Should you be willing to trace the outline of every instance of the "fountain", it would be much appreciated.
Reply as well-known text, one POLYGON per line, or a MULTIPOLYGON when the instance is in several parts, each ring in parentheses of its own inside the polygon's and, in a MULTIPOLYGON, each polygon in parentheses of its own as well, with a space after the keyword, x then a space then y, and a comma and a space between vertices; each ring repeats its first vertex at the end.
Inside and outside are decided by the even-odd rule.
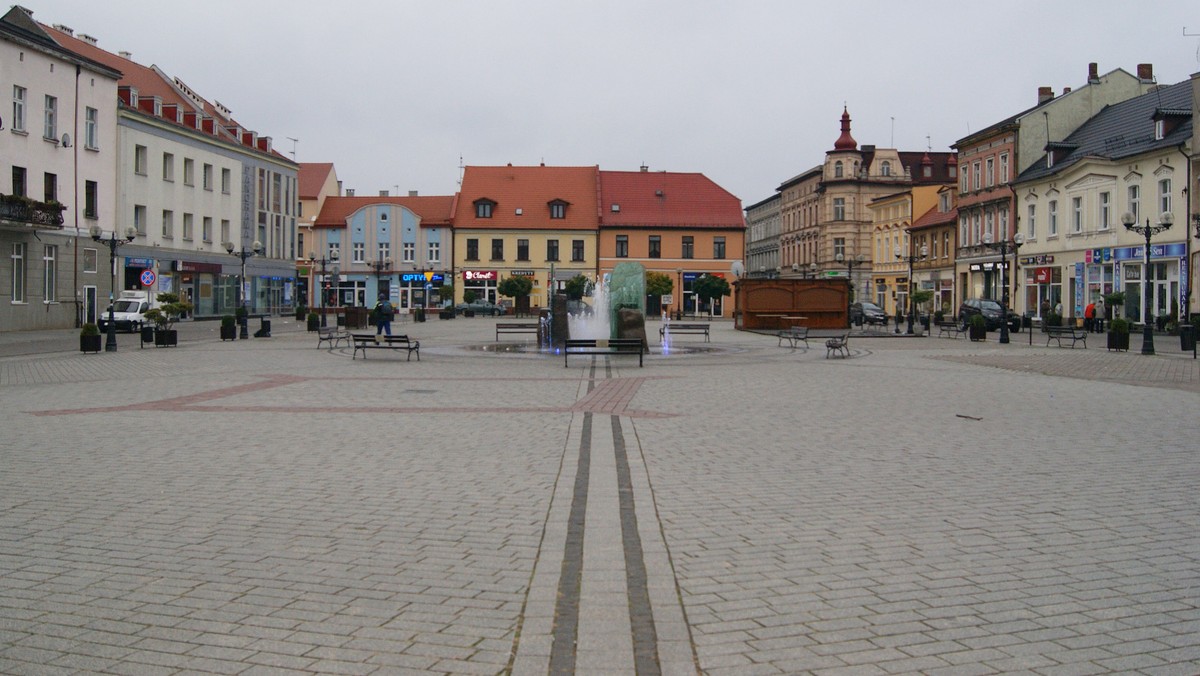
POLYGON ((645 337, 644 323, 645 301, 645 267, 638 263, 625 262, 617 265, 611 273, 603 275, 593 290, 593 302, 590 314, 583 312, 568 317, 568 334, 573 339, 607 339, 621 337, 645 337), (638 318, 636 327, 628 326, 623 328, 618 318, 619 310, 637 309, 638 318))

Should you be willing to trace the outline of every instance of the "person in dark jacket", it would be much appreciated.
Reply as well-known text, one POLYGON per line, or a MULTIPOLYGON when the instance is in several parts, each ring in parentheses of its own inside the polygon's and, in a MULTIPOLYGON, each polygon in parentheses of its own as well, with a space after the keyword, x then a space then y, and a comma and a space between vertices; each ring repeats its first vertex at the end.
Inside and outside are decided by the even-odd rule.
POLYGON ((373 310, 377 329, 376 335, 385 334, 391 337, 391 324, 395 313, 394 308, 388 299, 386 294, 380 292, 377 303, 373 310))

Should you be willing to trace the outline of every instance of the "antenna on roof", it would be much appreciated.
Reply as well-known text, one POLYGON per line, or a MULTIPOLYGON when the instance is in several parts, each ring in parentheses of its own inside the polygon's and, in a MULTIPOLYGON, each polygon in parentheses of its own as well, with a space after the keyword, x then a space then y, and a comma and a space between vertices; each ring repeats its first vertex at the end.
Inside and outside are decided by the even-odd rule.
POLYGON ((889 147, 895 148, 894 139, 894 133, 895 119, 893 115, 890 119, 891 121, 891 133, 889 147))
MULTIPOLYGON (((1186 26, 1183 29, 1183 36, 1200 37, 1200 33, 1188 33, 1186 26)), ((1200 62, 1200 47, 1198 47, 1196 57, 1198 62, 1200 62)))
POLYGON ((931 152, 932 150, 931 142, 931 138, 930 135, 926 135, 927 143, 927 150, 931 152))
POLYGON ((298 139, 291 137, 285 137, 293 143, 293 149, 289 152, 292 156, 294 162, 296 159, 296 144, 298 143, 298 139))
POLYGON ((463 178, 465 170, 465 166, 463 160, 463 158, 460 154, 458 170, 459 169, 458 185, 461 186, 463 181, 463 178))

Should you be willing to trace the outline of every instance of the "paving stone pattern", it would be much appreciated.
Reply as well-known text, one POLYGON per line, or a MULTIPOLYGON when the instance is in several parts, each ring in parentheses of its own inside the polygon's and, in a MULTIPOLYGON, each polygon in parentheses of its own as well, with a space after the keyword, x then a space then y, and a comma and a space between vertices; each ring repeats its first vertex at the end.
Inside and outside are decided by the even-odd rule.
POLYGON ((557 356, 485 353, 468 346, 493 343, 494 320, 476 318, 410 325, 423 347, 421 363, 392 358, 353 361, 348 350, 314 350, 316 338, 279 319, 272 338, 220 344, 200 325, 186 325, 179 348, 141 350, 125 335, 118 353, 30 352, 14 335, 0 338, 0 481, 0 674, 560 673, 551 658, 557 638, 573 673, 756 674, 1192 674, 1200 672, 1200 503, 1195 499, 1200 365, 1160 343, 1158 357, 988 342, 855 336, 850 360, 826 360, 823 351, 779 348, 775 339, 715 324, 710 353, 650 355, 642 369, 599 357, 564 370, 557 356), (577 637, 562 644, 563 607, 577 610, 577 637), (582 549, 569 546, 572 505, 581 520, 582 549))

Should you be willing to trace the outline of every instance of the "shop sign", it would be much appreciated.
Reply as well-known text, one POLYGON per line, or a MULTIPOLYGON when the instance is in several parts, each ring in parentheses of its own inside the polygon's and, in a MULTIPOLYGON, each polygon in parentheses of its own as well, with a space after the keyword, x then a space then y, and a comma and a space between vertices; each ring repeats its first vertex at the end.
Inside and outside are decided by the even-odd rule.
POLYGON ((497 271, 493 270, 465 270, 463 274, 465 281, 495 281, 498 277, 497 271))
POLYGON ((1052 278, 1052 268, 1048 267, 1039 267, 1034 269, 1034 283, 1047 284, 1051 282, 1052 278))
POLYGON ((514 270, 510 271, 510 275, 512 276, 535 277, 535 271, 533 270, 523 269, 521 270, 514 270))
POLYGON ((401 284, 419 284, 432 283, 440 285, 443 283, 443 275, 439 273, 428 272, 424 273, 401 273, 400 278, 401 284))
POLYGON ((1040 255, 1038 256, 1032 256, 1022 257, 1020 260, 1020 264, 1029 266, 1040 265, 1047 265, 1054 262, 1054 255, 1040 255))
POLYGON ((125 263, 126 267, 152 268, 155 264, 155 259, 143 257, 125 257, 125 263))
POLYGON ((222 270, 222 265, 214 263, 204 263, 180 260, 177 265, 178 272, 191 272, 221 274, 222 270))

